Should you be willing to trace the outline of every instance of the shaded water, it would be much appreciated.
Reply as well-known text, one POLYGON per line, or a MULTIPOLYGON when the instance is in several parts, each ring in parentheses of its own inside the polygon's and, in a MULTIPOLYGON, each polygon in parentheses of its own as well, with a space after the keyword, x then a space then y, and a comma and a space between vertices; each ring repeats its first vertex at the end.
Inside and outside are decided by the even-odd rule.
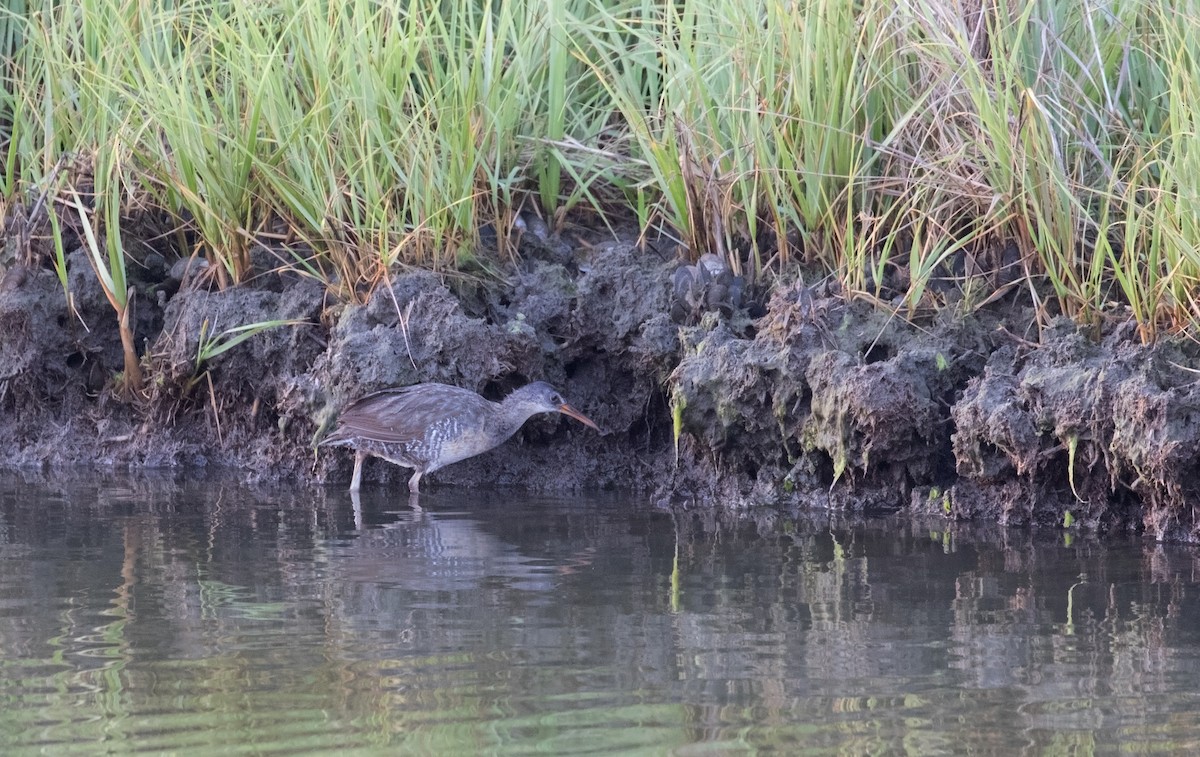
POLYGON ((334 491, 262 491, 213 482, 178 483, 123 479, 52 485, 0 478, 0 745, 4 754, 170 751, 179 754, 287 753, 732 753, 775 750, 791 754, 1077 754, 1151 751, 1185 753, 1200 750, 1200 615, 1197 550, 1130 539, 1070 539, 1061 534, 924 526, 895 519, 719 522, 653 511, 617 497, 549 501, 517 494, 444 492, 423 497, 420 513, 378 491, 365 494, 358 523, 348 495, 334 491))

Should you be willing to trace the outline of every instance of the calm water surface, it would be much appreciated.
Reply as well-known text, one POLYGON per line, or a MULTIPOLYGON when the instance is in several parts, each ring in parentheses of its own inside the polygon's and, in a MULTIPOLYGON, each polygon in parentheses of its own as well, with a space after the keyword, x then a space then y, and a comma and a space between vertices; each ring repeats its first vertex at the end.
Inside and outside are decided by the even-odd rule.
POLYGON ((790 754, 1030 754, 1195 753, 1200 750, 1200 552, 1132 539, 1072 539, 1061 533, 956 529, 897 520, 712 520, 649 510, 642 502, 614 497, 551 500, 510 493, 441 492, 423 497, 421 512, 384 490, 364 493, 359 516, 345 492, 251 490, 224 483, 117 479, 51 483, 8 477, 0 479, 0 750, 4 755, 163 752, 179 754, 572 754, 719 754, 773 751, 790 754))

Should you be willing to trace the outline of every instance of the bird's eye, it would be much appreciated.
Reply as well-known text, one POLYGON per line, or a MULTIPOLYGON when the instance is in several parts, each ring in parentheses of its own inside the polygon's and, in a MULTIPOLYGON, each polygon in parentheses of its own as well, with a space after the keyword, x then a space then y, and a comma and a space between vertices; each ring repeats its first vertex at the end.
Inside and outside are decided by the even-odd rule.
POLYGON ((559 405, 564 404, 562 397, 556 394, 552 396, 551 400, 552 404, 559 405))

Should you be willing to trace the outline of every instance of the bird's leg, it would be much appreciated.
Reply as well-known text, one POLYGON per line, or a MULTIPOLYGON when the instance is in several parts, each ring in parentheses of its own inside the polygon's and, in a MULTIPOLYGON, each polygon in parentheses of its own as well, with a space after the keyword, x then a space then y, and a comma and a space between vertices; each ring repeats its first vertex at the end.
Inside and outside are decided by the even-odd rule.
POLYGON ((415 470, 409 481, 408 487, 411 494, 419 494, 419 482, 422 474, 420 470, 415 470))
POLYGON ((361 531, 363 527, 363 522, 362 509, 360 495, 358 490, 353 489, 349 492, 352 505, 352 510, 354 519, 355 529, 361 531))
POLYGON ((366 452, 356 450, 355 461, 350 488, 351 491, 359 491, 361 484, 362 465, 366 457, 366 452))

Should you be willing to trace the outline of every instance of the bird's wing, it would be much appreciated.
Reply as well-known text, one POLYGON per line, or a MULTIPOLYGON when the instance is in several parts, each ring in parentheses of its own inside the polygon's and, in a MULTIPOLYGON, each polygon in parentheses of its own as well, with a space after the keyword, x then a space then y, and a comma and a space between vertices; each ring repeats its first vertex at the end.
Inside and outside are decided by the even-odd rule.
POLYGON ((349 405, 339 416, 336 428, 326 442, 365 439, 383 443, 402 444, 422 439, 429 425, 440 418, 467 417, 486 412, 491 403, 472 391, 444 384, 422 384, 414 386, 383 390, 366 396, 349 405))

